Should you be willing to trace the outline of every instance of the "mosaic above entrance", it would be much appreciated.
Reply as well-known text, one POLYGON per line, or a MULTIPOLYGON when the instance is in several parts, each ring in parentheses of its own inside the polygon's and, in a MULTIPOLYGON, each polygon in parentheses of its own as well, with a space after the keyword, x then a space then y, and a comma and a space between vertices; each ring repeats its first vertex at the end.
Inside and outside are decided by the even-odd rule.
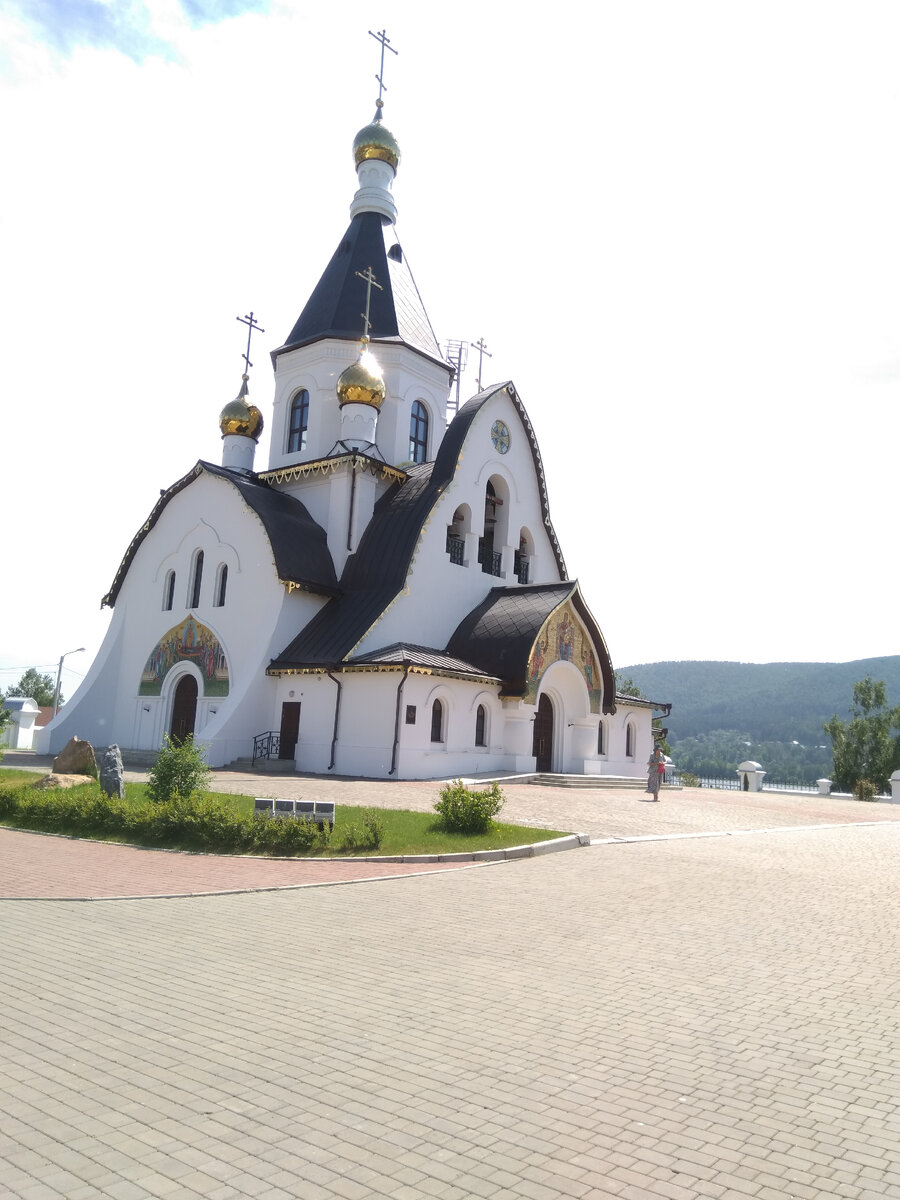
POLYGON ((570 605, 566 604, 553 612, 542 627, 529 657, 527 685, 523 700, 532 704, 536 701, 542 677, 549 666, 558 661, 571 661, 581 672, 588 690, 591 713, 601 713, 602 685, 593 646, 570 605))
POLYGON ((229 690, 229 674, 226 658, 218 639, 206 626, 189 616, 185 621, 169 630, 160 640, 151 653, 142 672, 139 696, 159 696, 165 676, 172 667, 181 662, 193 662, 202 674, 204 695, 209 697, 226 696, 229 690))

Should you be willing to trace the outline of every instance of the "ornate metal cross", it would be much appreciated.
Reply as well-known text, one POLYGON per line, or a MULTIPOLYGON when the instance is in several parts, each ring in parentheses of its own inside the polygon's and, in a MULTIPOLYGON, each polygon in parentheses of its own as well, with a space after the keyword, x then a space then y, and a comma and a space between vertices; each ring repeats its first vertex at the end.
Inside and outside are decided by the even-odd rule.
POLYGON ((384 53, 386 48, 396 55, 399 52, 390 45, 390 40, 386 35, 386 31, 383 30, 376 34, 369 30, 369 35, 381 44, 381 56, 380 71, 376 76, 379 86, 378 106, 381 107, 382 103, 382 94, 386 87, 383 82, 384 64, 384 53))
POLYGON ((248 316, 246 313, 244 317, 235 317, 240 322, 248 325, 248 337, 246 353, 242 356, 245 361, 245 373, 248 373, 250 369, 253 365, 249 358, 251 339, 253 331, 257 329, 261 332, 266 332, 256 320, 252 311, 248 316))
POLYGON ((380 290, 384 290, 382 285, 378 283, 370 265, 364 273, 356 270, 355 275, 365 281, 367 285, 366 298, 366 305, 365 312, 359 315, 363 316, 364 324, 364 330, 363 337, 367 342, 369 339, 369 330, 371 326, 370 315, 371 289, 373 285, 380 290))
POLYGON ((487 350, 485 341, 482 336, 477 343, 470 343, 471 346, 478 351, 479 356, 477 378, 477 386, 479 393, 482 389, 481 372, 482 370, 483 356, 492 357, 492 354, 487 350))

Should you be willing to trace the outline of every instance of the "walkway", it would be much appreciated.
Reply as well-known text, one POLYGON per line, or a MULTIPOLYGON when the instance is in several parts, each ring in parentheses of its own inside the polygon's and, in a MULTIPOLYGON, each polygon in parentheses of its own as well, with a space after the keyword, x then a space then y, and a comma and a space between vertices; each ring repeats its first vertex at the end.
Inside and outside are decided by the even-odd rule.
MULTIPOLYGON (((507 813, 609 837, 691 834, 666 840, 616 842, 517 862, 358 885, 107 903, 0 901, 0 1195, 6 1200, 370 1200, 562 1200, 568 1198, 771 1200, 877 1200, 900 1195, 900 1011, 895 939, 900 920, 900 815, 893 806, 722 793, 665 793, 659 805, 640 803, 634 793, 580 792, 511 786, 507 813)), ((346 795, 381 786, 411 805, 421 785, 356 785, 346 795)))

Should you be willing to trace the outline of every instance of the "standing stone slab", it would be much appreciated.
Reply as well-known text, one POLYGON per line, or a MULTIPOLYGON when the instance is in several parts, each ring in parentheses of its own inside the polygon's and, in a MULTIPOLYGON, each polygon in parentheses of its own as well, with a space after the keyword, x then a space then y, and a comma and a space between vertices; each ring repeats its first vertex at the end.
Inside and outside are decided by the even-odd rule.
POLYGON ((96 778, 98 773, 97 764, 92 745, 88 742, 80 739, 76 736, 70 739, 58 756, 54 759, 52 769, 54 773, 88 775, 96 778))
POLYGON ((113 797, 124 798, 125 790, 122 758, 120 748, 115 744, 111 744, 102 756, 100 764, 100 783, 102 791, 108 796, 113 797))

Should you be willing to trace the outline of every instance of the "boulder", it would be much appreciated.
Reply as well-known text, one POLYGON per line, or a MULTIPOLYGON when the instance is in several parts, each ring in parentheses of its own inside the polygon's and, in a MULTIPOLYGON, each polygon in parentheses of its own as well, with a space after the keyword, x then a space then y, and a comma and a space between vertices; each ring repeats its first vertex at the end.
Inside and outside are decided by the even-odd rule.
POLYGON ((111 744, 100 758, 99 777, 101 789, 107 796, 112 797, 124 798, 125 792, 123 765, 120 748, 115 744, 111 744))
POLYGON ((93 748, 89 742, 81 740, 76 736, 70 740, 53 762, 52 768, 53 774, 69 774, 88 775, 96 779, 98 770, 93 748))
POLYGON ((33 789, 42 790, 66 789, 94 782, 94 777, 77 774, 62 774, 52 773, 43 777, 32 785, 33 789))

